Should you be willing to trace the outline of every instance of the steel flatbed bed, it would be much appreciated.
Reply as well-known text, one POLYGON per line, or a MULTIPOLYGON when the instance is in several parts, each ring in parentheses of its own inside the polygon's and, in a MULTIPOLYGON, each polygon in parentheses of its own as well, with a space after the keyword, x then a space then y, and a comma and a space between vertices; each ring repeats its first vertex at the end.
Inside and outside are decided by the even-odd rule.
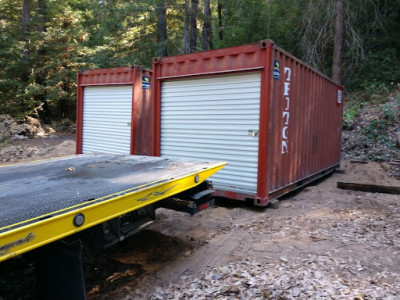
POLYGON ((223 167, 226 163, 218 163, 171 160, 158 157, 84 154, 64 158, 12 165, 0 167, 0 262, 7 259, 50 243, 127 213, 141 208, 189 189, 196 186, 223 167))

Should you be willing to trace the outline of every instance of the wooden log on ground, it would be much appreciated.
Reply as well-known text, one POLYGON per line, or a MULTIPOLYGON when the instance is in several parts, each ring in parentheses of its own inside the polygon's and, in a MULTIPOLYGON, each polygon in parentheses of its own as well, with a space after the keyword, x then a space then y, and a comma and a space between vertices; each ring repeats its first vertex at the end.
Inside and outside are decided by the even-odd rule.
POLYGON ((336 169, 334 172, 338 174, 346 174, 346 171, 343 169, 336 169))
POLYGON ((350 163, 353 164, 368 164, 368 161, 362 160, 350 160, 350 163))
POLYGON ((361 183, 347 182, 343 182, 339 181, 338 183, 337 181, 337 187, 341 189, 342 189, 367 192, 378 193, 396 194, 400 194, 400 186, 391 186, 385 185, 367 184, 361 183))

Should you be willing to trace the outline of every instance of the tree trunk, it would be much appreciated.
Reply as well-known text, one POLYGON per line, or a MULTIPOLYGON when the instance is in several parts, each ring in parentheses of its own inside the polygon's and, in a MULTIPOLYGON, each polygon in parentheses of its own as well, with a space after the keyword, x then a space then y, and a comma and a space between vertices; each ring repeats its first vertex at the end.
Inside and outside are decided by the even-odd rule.
POLYGON ((190 52, 189 43, 189 31, 190 13, 190 9, 189 0, 185 0, 185 15, 184 24, 183 43, 183 53, 188 53, 190 52))
POLYGON ((198 0, 192 0, 191 5, 190 24, 190 36, 189 43, 190 53, 198 51, 197 50, 197 20, 198 0))
POLYGON ((46 30, 47 9, 47 7, 45 1, 46 0, 38 0, 38 5, 37 9, 38 17, 39 20, 37 30, 39 33, 39 37, 41 35, 43 44, 41 44, 38 50, 38 55, 43 57, 46 53, 46 52, 44 44, 44 36, 40 34, 42 34, 47 31, 46 30))
POLYGON ((158 11, 157 32, 157 56, 161 56, 162 57, 167 56, 167 46, 166 48, 167 34, 166 13, 166 0, 161 0, 158 6, 158 11))
POLYGON ((22 40, 25 44, 23 52, 23 62, 27 64, 29 63, 29 46, 30 32, 29 28, 30 18, 30 0, 23 0, 22 3, 22 40))
POLYGON ((210 0, 204 0, 204 21, 203 25, 202 44, 202 49, 204 50, 213 49, 212 35, 211 20, 210 0))
POLYGON ((42 32, 40 33, 46 32, 46 27, 47 11, 47 7, 45 1, 46 0, 38 0, 38 13, 39 19, 38 32, 42 32))
POLYGON ((217 6, 218 15, 218 19, 219 35, 219 40, 222 41, 223 39, 223 35, 222 24, 223 26, 222 19, 222 5, 219 0, 217 6))
POLYGON ((343 50, 343 46, 344 24, 344 4, 345 0, 337 0, 336 7, 336 16, 335 27, 334 46, 333 56, 332 71, 332 78, 337 84, 341 84, 342 80, 342 70, 343 50))

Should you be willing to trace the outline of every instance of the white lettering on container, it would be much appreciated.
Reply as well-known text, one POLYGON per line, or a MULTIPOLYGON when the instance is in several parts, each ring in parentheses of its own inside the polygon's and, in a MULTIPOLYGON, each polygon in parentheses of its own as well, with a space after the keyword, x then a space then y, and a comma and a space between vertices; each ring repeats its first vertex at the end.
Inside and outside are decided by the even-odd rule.
POLYGON ((288 127, 286 125, 284 128, 283 126, 282 134, 283 140, 287 140, 288 139, 287 134, 288 127))
POLYGON ((290 83, 291 77, 291 69, 289 67, 285 67, 284 70, 285 75, 287 72, 288 74, 286 81, 289 81, 290 83))
POLYGON ((290 98, 289 97, 285 97, 286 105, 285 110, 287 110, 288 112, 290 103, 290 98))
POLYGON ((287 141, 282 141, 282 153, 287 153, 288 151, 288 146, 287 141))
POLYGON ((288 133, 290 122, 290 110, 289 112, 290 104, 290 88, 291 74, 291 70, 289 67, 285 67, 284 70, 285 77, 284 88, 283 96, 285 96, 284 98, 282 118, 283 125, 282 132, 281 151, 282 155, 289 152, 289 142, 288 133))
POLYGON ((284 95, 287 96, 289 95, 290 86, 290 82, 284 82, 284 95))
POLYGON ((287 125, 289 124, 289 112, 285 111, 284 110, 283 115, 284 124, 287 125))

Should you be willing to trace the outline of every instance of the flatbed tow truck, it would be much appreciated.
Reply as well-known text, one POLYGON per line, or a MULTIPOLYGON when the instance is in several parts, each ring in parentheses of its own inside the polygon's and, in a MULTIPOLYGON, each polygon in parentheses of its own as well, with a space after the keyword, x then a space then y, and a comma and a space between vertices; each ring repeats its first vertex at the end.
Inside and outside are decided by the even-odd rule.
POLYGON ((64 158, 18 164, 0 167, 0 262, 7 260, 32 250, 37 258, 37 284, 39 299, 86 299, 86 294, 82 266, 82 241, 97 248, 105 248, 120 241, 155 221, 155 211, 159 206, 187 212, 193 214, 206 208, 213 203, 212 188, 206 179, 223 167, 226 163, 220 163, 172 160, 158 157, 93 154, 83 154, 64 158))

